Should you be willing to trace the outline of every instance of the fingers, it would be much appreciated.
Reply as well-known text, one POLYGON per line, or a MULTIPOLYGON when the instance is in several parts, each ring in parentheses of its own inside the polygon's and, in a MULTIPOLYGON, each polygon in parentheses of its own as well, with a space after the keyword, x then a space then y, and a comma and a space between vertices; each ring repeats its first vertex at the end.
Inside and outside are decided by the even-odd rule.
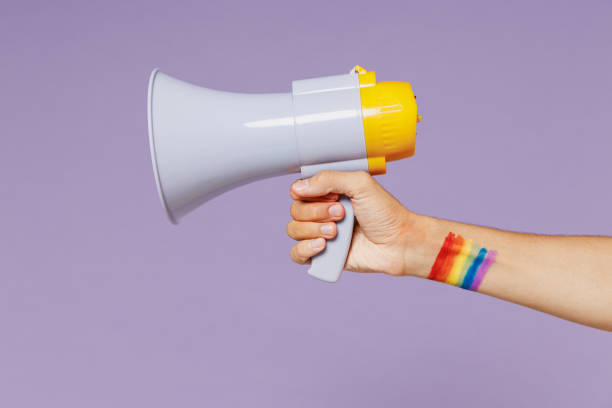
POLYGON ((332 222, 325 223, 307 222, 290 221, 287 226, 287 234, 292 238, 296 240, 312 239, 320 237, 330 239, 336 236, 337 230, 336 224, 332 222))
POLYGON ((291 207, 291 215, 294 219, 287 224, 287 232, 290 237, 300 241, 291 250, 290 254, 293 261, 299 264, 307 263, 311 257, 319 253, 325 248, 326 240, 334 237, 337 233, 337 227, 334 221, 338 221, 344 217, 345 211, 341 204, 337 202, 341 193, 351 198, 360 198, 372 185, 376 185, 371 176, 365 172, 345 172, 323 171, 311 178, 297 181, 291 186, 290 195, 295 201, 291 207))
POLYGON ((373 182, 373 178, 367 173, 362 171, 355 172, 321 171, 313 177, 296 181, 291 187, 291 194, 294 199, 301 199, 317 197, 326 197, 332 194, 344 194, 352 198, 358 196, 369 184, 373 182))
POLYGON ((310 258, 323 250, 325 246, 326 242, 324 238, 315 238, 317 239, 305 240, 301 241, 292 248, 290 252, 291 259, 295 262, 299 264, 304 264, 308 262, 310 258))
POLYGON ((344 216, 344 207, 339 202, 312 202, 294 201, 290 208, 291 217, 297 221, 316 221, 321 222, 341 220, 344 216))
POLYGON ((330 193, 323 196, 315 197, 303 197, 296 194, 293 190, 293 188, 290 189, 290 194, 291 198, 295 200, 314 201, 323 201, 327 202, 338 201, 339 197, 339 194, 335 193, 330 193))

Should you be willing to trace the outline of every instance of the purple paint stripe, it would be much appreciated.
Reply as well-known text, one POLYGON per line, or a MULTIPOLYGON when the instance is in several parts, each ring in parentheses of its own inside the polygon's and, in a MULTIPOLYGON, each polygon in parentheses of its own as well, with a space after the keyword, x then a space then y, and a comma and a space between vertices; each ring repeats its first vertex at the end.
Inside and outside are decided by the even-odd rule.
POLYGON ((483 279, 489 268, 495 261, 497 252, 493 250, 488 252, 487 256, 478 271, 470 288, 473 291, 477 291, 483 279))

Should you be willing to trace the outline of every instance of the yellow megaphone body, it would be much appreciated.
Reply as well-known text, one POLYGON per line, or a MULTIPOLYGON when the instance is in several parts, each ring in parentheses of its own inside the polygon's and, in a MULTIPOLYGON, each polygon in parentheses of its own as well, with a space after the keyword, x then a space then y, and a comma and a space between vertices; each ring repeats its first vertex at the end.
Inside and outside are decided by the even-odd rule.
MULTIPOLYGON (((217 91, 190 84, 154 70, 150 76, 148 95, 148 126, 152 161, 160 199, 170 220, 175 224, 185 215, 208 200, 228 190, 262 178, 291 173, 301 173, 302 177, 309 177, 321 170, 355 171, 364 170, 376 175, 386 173, 386 162, 414 155, 416 126, 420 119, 411 85, 406 82, 376 82, 375 73, 357 66, 347 74, 293 81, 291 93, 265 94, 246 94, 217 91)), ((325 281, 336 282, 344 266, 351 241, 354 218, 350 199, 341 196, 340 201, 345 206, 345 218, 339 222, 337 236, 328 242, 325 250, 314 257, 308 274, 325 281)))

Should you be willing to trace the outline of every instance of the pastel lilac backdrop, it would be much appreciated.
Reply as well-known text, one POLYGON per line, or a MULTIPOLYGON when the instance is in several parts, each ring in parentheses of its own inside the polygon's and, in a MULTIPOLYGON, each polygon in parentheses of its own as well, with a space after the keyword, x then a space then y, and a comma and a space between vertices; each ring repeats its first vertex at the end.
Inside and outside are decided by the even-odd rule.
POLYGON ((246 92, 288 92, 291 80, 344 72, 357 63, 376 71, 379 79, 412 81, 423 117, 414 158, 389 166, 389 174, 379 180, 404 203, 417 212, 520 231, 544 233, 612 234, 612 161, 612 5, 608 2, 497 2, 318 1, 298 2, 168 1, 106 2, 4 2, 0 14, 2 147, 0 151, 0 407, 297 407, 516 406, 599 407, 612 405, 612 337, 607 333, 584 327, 505 302, 423 280, 346 273, 336 286, 315 281, 287 259, 291 241, 285 236, 291 176, 262 181, 216 198, 176 227, 168 223, 159 204, 150 163, 145 116, 147 74, 156 66, 175 76, 212 88, 246 92))

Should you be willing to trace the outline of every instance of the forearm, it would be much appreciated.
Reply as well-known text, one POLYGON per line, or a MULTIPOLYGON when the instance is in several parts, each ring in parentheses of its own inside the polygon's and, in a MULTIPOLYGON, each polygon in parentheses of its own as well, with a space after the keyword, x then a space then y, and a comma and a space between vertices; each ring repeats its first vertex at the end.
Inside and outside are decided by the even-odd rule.
POLYGON ((409 274, 427 278, 446 236, 450 231, 497 252, 496 258, 477 291, 583 324, 612 331, 612 237, 550 236, 516 233, 421 216, 417 216, 424 238, 422 247, 412 253, 411 265, 408 269, 409 274))
POLYGON ((431 278, 487 294, 583 324, 612 331, 612 238, 553 236, 515 233, 421 216, 410 212, 367 173, 322 171, 312 178, 295 182, 290 192, 294 202, 291 209, 292 218, 287 227, 288 234, 300 242, 292 248, 291 255, 294 261, 303 264, 324 249, 326 241, 334 236, 336 221, 342 218, 342 212, 335 214, 332 210, 337 204, 329 198, 342 194, 351 198, 357 223, 345 266, 347 270, 359 272, 383 272, 393 275, 411 275, 426 278, 433 272, 431 278), (322 228, 331 227, 329 236, 322 228), (440 252, 444 242, 448 251, 440 252))

